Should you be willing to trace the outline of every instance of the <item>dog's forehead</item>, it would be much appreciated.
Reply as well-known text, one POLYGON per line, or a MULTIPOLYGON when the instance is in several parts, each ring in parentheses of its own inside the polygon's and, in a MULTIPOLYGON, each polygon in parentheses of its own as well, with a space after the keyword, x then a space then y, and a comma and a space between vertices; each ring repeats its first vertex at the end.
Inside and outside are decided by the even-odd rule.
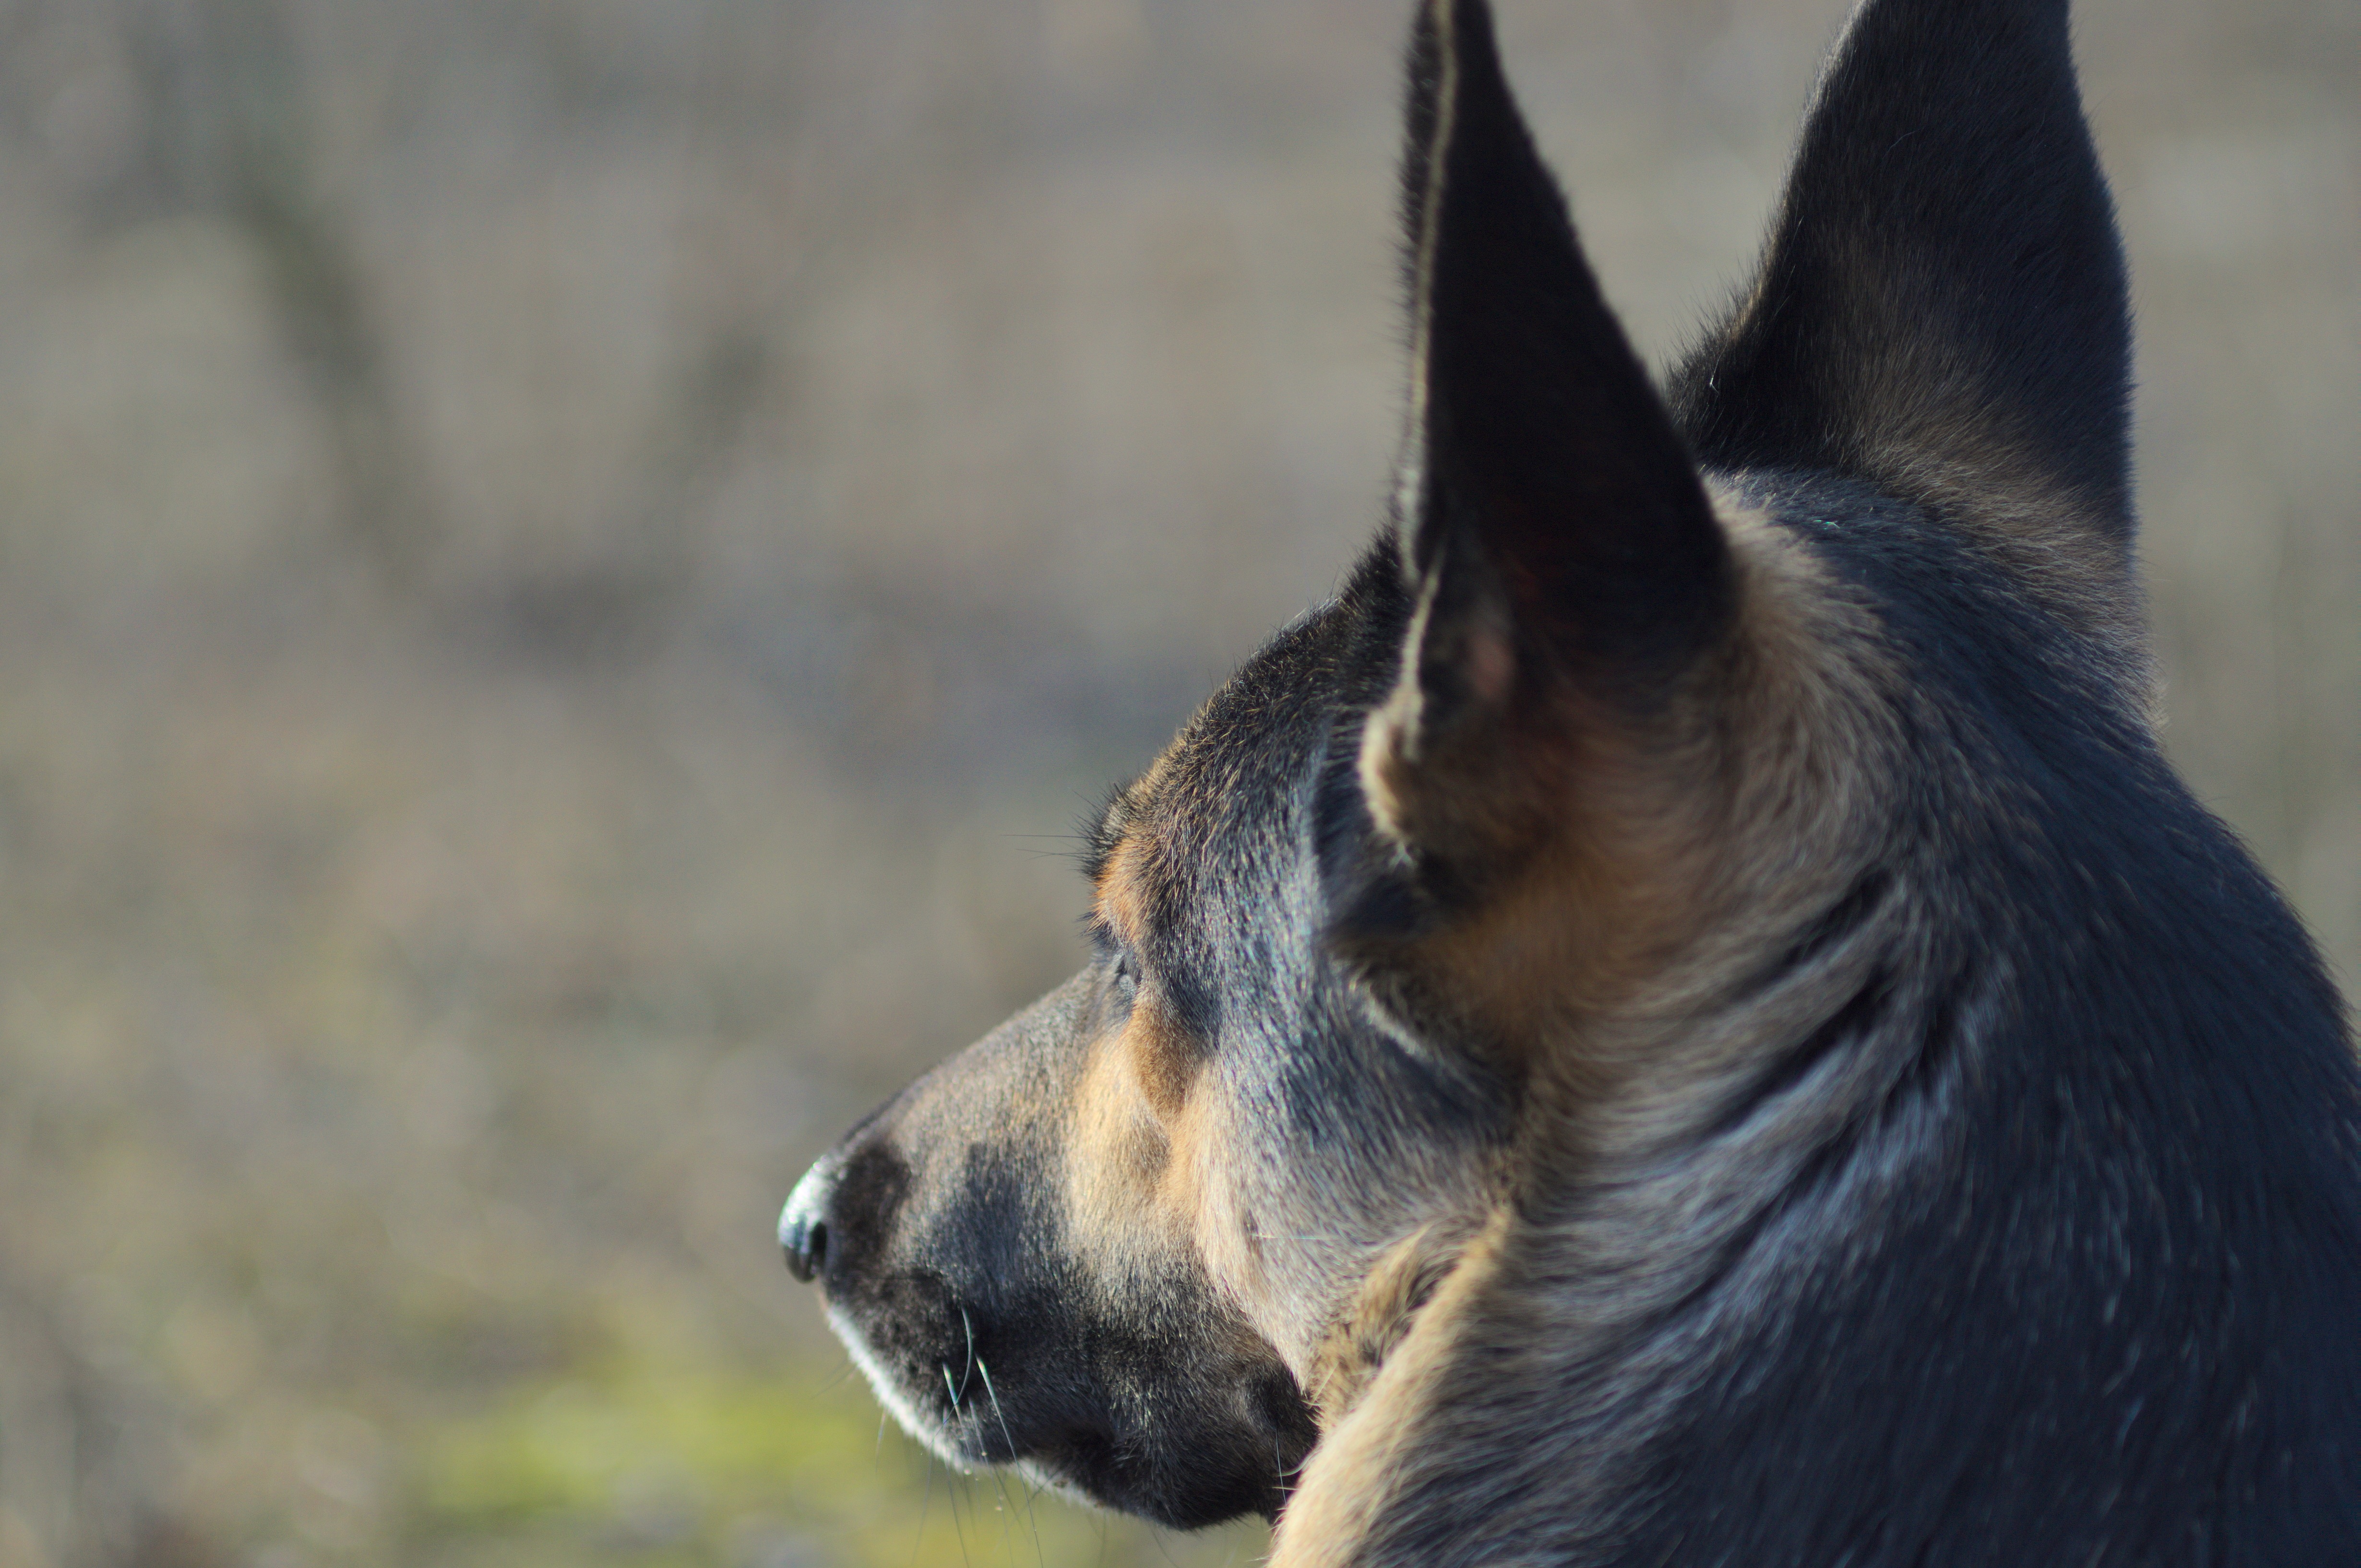
POLYGON ((1127 939, 1144 940, 1151 929, 1170 930, 1215 893, 1227 902, 1278 874, 1299 843, 1311 779, 1335 718, 1348 707, 1353 608, 1332 600, 1278 633, 1212 696, 1146 773, 1114 796, 1099 826, 1092 872, 1105 912, 1127 939))

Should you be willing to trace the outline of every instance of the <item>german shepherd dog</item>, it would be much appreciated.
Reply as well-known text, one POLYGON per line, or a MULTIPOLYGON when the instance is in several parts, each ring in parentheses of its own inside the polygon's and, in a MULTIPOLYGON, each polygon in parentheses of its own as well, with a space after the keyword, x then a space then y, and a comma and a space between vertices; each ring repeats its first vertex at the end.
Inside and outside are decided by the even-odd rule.
POLYGON ((782 1216, 783 1245, 893 1412, 953 1464, 1009 1463, 1100 1502, 1185 1528, 1254 1510, 1278 1519, 1275 1563, 1982 1568, 2361 1564, 2361 1085, 2344 1009, 2298 919, 2159 753, 2132 553, 2125 271, 2070 63, 2066 0, 1865 0, 1821 80, 1757 279, 1659 392, 1609 313, 1510 93, 1483 0, 1427 0, 1411 45, 1405 185, 1413 367, 1395 516, 1341 589, 1257 652, 1091 829, 1093 960, 1070 981, 889 1102, 811 1168, 782 1216))

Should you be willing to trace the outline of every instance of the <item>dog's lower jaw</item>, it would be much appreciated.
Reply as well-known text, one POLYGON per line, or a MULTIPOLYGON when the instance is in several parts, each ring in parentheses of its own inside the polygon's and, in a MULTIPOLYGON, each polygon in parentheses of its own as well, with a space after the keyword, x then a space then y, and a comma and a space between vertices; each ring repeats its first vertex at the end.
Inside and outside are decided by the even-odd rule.
POLYGON ((1160 1463, 1132 1452, 1111 1433, 1099 1433, 1059 1442, 1018 1464, 1020 1473, 1075 1501, 1134 1515, 1179 1531, 1202 1529, 1250 1514, 1275 1524, 1286 1508, 1288 1460, 1280 1438, 1274 1436, 1268 1473, 1250 1475, 1235 1471, 1213 1486, 1180 1454, 1160 1463))
POLYGON ((1290 1476, 1301 1468, 1311 1448, 1305 1436, 1273 1424, 1255 1440, 1209 1466, 1199 1451, 1169 1442, 1159 1444, 1127 1441, 1110 1429, 1067 1432, 1029 1443, 1015 1466, 1028 1480, 1076 1502, 1131 1514, 1173 1530, 1195 1530, 1250 1514, 1275 1524, 1287 1506, 1290 1476), (1259 1463, 1248 1461, 1248 1453, 1267 1454, 1259 1463))
POLYGON ((997 1465, 1011 1465, 1033 1484, 1081 1503, 1139 1516, 1173 1530, 1197 1530, 1251 1513, 1275 1522, 1285 1506, 1290 1478, 1301 1468, 1318 1435, 1315 1422, 1291 1376, 1273 1364, 1267 1375, 1234 1384, 1222 1419, 1197 1429, 1126 1431, 1114 1412, 1068 1411, 1045 1430, 1021 1394, 1003 1404, 1012 1378, 1022 1387, 1024 1369, 1003 1365, 997 1375, 979 1355, 961 1367, 957 1354, 940 1365, 945 1382, 938 1388, 915 1367, 897 1368, 840 1301, 828 1306, 830 1324, 887 1410, 907 1433, 953 1470, 964 1474, 997 1465))

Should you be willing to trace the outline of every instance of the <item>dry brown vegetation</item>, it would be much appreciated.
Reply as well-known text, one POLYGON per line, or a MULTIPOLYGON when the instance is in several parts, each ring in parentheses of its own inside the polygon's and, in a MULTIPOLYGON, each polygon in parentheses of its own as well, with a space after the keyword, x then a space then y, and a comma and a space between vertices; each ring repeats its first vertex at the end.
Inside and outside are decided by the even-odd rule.
MULTIPOLYGON (((1074 963, 1079 893, 1060 839, 1085 795, 1131 769, 1258 635, 1323 592, 1377 515, 1397 408, 1389 169, 1399 3, 1323 0, 0 0, 0 1568, 314 1563, 1217 1562, 1252 1558, 1256 1534, 1162 1542, 983 1479, 957 1488, 887 1435, 770 1240, 778 1201, 836 1127, 1074 963)), ((2141 307, 2142 506, 2173 744, 2202 791, 2257 844, 2351 980, 2361 963, 2361 14, 2346 0, 2082 0, 2089 99, 2119 193, 2141 307)), ((1748 257, 1804 91, 1843 0, 1502 0, 1513 66, 1615 299, 1661 356, 1748 257)))

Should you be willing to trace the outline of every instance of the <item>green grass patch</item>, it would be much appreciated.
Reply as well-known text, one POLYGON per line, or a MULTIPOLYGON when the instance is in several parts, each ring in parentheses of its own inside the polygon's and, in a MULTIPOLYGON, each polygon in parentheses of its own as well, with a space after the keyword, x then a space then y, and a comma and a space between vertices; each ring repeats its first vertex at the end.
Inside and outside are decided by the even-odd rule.
POLYGON ((576 1376, 517 1390, 488 1409, 425 1433, 418 1450, 413 1519, 421 1555, 453 1563, 527 1565, 590 1560, 645 1565, 730 1563, 734 1568, 977 1568, 1004 1563, 1038 1567, 1250 1563, 1264 1551, 1259 1529, 1236 1528, 1199 1537, 1172 1536, 1037 1494, 1013 1474, 954 1475, 880 1419, 877 1406, 855 1378, 800 1372, 763 1379, 620 1365, 605 1376, 576 1376))

